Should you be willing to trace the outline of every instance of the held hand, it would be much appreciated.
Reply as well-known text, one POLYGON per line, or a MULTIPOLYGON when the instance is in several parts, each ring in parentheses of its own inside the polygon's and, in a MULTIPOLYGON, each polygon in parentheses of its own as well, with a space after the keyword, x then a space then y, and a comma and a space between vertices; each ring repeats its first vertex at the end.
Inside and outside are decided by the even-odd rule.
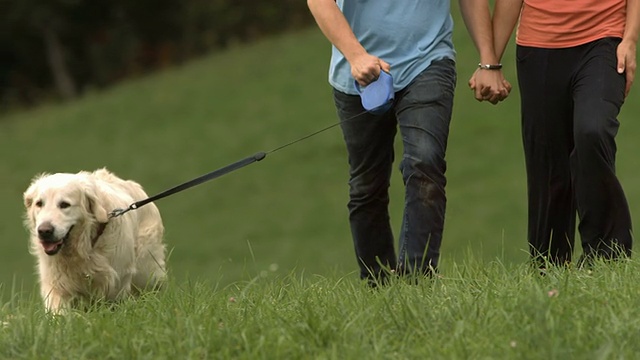
POLYGON ((375 56, 366 53, 351 61, 351 72, 353 77, 361 86, 365 86, 379 78, 381 69, 382 70, 390 73, 390 65, 383 60, 375 56))
POLYGON ((506 80, 500 70, 493 70, 477 69, 469 80, 469 86, 474 92, 474 97, 479 101, 488 101, 494 105, 508 97, 512 88, 511 84, 506 80))
POLYGON ((635 73, 636 67, 636 46, 634 42, 628 41, 623 40, 617 47, 617 70, 619 74, 625 73, 626 80, 625 95, 625 99, 629 93, 634 80, 635 73))

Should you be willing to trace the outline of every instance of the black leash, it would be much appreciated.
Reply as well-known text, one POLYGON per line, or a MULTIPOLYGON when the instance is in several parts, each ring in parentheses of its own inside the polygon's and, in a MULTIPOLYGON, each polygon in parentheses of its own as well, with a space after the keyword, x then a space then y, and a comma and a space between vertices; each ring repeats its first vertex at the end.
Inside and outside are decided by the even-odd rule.
POLYGON ((266 157, 266 153, 260 152, 254 155, 241 160, 186 182, 169 189, 143 200, 132 203, 127 209, 115 209, 109 213, 109 218, 121 216, 129 211, 137 209, 149 203, 166 197, 221 176, 250 164, 263 159, 266 157))
POLYGON ((153 202, 195 186, 219 177, 258 161, 263 160, 267 155, 309 138, 332 128, 344 122, 350 121, 364 114, 368 111, 366 110, 347 119, 338 122, 319 130, 278 147, 268 152, 259 152, 253 155, 218 169, 176 186, 143 200, 135 202, 125 209, 115 209, 109 213, 109 219, 120 216, 128 212, 139 208, 151 202, 153 202))

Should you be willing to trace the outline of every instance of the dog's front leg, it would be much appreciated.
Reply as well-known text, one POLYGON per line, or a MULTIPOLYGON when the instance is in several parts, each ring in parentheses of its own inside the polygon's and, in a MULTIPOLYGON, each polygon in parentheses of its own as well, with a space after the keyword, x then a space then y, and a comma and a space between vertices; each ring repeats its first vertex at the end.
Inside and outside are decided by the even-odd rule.
POLYGON ((111 288, 109 294, 109 299, 114 300, 121 300, 127 298, 131 294, 132 284, 132 274, 126 274, 119 279, 119 283, 117 287, 111 288))
POLYGON ((62 313, 64 306, 64 300, 61 294, 49 285, 42 284, 41 289, 41 295, 43 299, 45 306, 46 311, 56 315, 62 313))
POLYGON ((94 278, 92 285, 92 299, 100 301, 117 301, 129 295, 131 291, 131 275, 125 275, 120 278, 113 277, 109 278, 94 278))

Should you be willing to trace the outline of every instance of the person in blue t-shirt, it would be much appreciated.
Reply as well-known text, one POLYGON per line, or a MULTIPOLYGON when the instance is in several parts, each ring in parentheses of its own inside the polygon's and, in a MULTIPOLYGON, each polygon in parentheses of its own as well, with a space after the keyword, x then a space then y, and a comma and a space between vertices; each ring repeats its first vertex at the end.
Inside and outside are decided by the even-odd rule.
MULTIPOLYGON (((361 278, 371 280, 373 285, 394 271, 402 274, 433 275, 437 270, 445 217, 446 197, 445 156, 456 83, 455 52, 452 40, 453 23, 449 0, 308 0, 308 6, 322 32, 333 45, 329 73, 329 79, 347 150, 350 169, 348 210, 351 230, 361 278), (394 159, 394 137, 399 130, 404 150, 399 165, 405 187, 404 213, 399 238, 399 258, 396 257, 388 207, 390 178, 394 159), (382 71, 392 74, 394 98, 391 109, 381 114, 365 112, 355 82, 364 87, 377 79, 382 71)), ((493 41, 487 0, 459 0, 470 33, 480 52, 482 65, 493 65, 493 41)), ((477 84, 476 98, 496 103, 509 95, 499 71, 479 71, 474 78, 477 84)))

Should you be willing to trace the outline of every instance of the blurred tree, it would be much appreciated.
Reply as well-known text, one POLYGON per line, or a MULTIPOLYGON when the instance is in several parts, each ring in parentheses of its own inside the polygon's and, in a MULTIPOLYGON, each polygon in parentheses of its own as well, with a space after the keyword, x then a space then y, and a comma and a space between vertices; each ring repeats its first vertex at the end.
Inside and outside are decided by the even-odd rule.
POLYGON ((236 42, 250 41, 265 35, 309 24, 312 20, 304 1, 292 0, 182 0, 0 0, 0 105, 14 103, 33 104, 52 95, 62 99, 72 99, 90 87, 103 87, 127 77, 141 74, 177 63, 236 42))

